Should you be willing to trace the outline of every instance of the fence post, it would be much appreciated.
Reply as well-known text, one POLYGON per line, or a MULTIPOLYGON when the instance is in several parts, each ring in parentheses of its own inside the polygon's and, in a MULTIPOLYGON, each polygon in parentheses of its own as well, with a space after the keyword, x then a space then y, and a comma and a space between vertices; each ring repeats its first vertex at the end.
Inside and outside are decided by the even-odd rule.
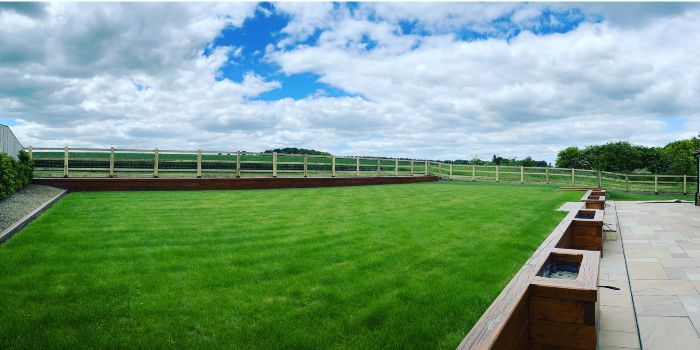
POLYGON ((474 164, 472 164, 472 180, 473 182, 476 181, 476 165, 474 164))
POLYGON ((658 194, 658 175, 654 175, 654 193, 657 194, 658 194))
POLYGON ((630 192, 629 179, 629 175, 627 174, 625 174, 625 182, 626 192, 630 192))
POLYGON ((549 174, 549 167, 547 167, 545 168, 546 184, 549 184, 550 183, 549 174))
POLYGON ((304 173, 304 177, 308 177, 308 154, 304 154, 304 162, 303 167, 304 173))
POLYGON ((573 167, 571 170, 571 181, 573 187, 575 184, 575 170, 573 167))
POLYGON ((683 177, 683 191, 684 195, 686 195, 688 194, 687 187, 687 175, 684 174, 683 177))
POLYGON ((200 148, 197 153, 197 172, 196 174, 197 178, 201 178, 202 176, 202 152, 200 148))
POLYGON ((449 165, 449 177, 447 178, 452 179, 453 173, 453 165, 451 162, 449 165))
POLYGON ((522 166, 520 166, 520 181, 522 185, 524 182, 524 167, 522 166))
POLYGON ((601 188, 602 188, 602 172, 600 171, 598 171, 598 187, 601 188))
POLYGON ((115 156, 114 147, 111 147, 110 149, 109 168, 109 178, 114 177, 114 170, 115 156))
POLYGON ((411 160, 410 163, 410 175, 413 176, 414 174, 414 160, 411 160))
POLYGON ((332 157, 332 168, 331 175, 332 177, 336 177, 336 159, 334 154, 332 157))
POLYGON ((381 159, 377 159, 377 176, 381 176, 381 159))
POLYGON ((158 177, 159 165, 159 150, 156 148, 154 151, 154 162, 153 173, 153 177, 158 177))
POLYGON ((64 177, 68 177, 69 175, 69 152, 68 147, 65 147, 64 150, 64 177))
POLYGON ((500 182, 499 166, 500 165, 496 165, 496 182, 500 182))
POLYGON ((395 160, 394 172, 394 176, 398 176, 399 161, 397 157, 395 160))
POLYGON ((272 167, 272 175, 273 177, 277 177, 277 152, 273 152, 272 167))
POLYGON ((356 156, 356 176, 359 177, 360 175, 360 160, 359 156, 356 156))
POLYGON ((33 150, 32 146, 29 146, 28 151, 28 155, 31 160, 33 157, 33 150))
POLYGON ((239 178, 240 178, 240 172, 241 168, 240 163, 241 156, 240 151, 237 151, 236 154, 236 177, 239 178))
POLYGON ((429 168, 428 161, 425 161, 424 166, 424 175, 427 176, 429 175, 429 168))

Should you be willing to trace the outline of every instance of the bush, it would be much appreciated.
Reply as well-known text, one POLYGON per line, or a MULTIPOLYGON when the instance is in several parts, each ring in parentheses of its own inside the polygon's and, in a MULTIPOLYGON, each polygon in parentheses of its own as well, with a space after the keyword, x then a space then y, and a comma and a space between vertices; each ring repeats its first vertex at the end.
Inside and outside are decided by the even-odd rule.
POLYGON ((33 178, 33 173, 34 167, 33 163, 26 151, 20 151, 18 155, 18 160, 13 159, 8 155, 4 153, 0 153, 0 200, 8 197, 15 192, 29 184, 33 178))

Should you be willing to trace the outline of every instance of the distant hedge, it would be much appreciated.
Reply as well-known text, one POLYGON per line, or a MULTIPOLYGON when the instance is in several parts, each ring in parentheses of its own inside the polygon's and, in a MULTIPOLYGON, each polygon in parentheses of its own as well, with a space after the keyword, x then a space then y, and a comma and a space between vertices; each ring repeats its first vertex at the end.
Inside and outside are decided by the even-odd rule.
POLYGON ((18 190, 24 187, 30 183, 33 177, 34 165, 27 152, 21 150, 18 155, 18 160, 14 159, 5 153, 0 153, 0 199, 6 198, 18 190))

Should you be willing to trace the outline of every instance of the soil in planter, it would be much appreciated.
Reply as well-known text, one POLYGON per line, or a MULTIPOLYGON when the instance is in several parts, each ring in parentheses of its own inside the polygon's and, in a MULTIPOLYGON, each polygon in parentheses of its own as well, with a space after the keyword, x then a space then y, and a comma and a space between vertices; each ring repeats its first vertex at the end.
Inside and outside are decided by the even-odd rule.
POLYGON ((551 278, 562 279, 566 279, 573 280, 577 278, 580 267, 580 263, 565 262, 559 261, 550 261, 543 269, 541 275, 542 277, 551 278))
POLYGON ((577 219, 594 219, 595 214, 593 213, 580 212, 574 217, 577 219))
POLYGON ((575 280, 579 274, 576 272, 562 271, 558 271, 553 273, 546 277, 551 278, 560 279, 575 280))

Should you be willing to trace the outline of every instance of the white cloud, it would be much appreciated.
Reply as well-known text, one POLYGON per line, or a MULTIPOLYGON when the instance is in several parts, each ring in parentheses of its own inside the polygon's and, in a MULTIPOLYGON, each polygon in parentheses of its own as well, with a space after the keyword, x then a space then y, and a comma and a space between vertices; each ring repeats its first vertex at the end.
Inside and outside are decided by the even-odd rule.
MULTIPOLYGON (((14 129, 25 146, 115 146, 233 150, 258 150, 282 146, 312 147, 342 154, 387 155, 440 158, 470 158, 476 154, 488 159, 493 154, 553 160, 557 150, 566 146, 621 140, 657 145, 700 131, 700 68, 696 63, 700 53, 700 27, 697 7, 670 7, 657 16, 645 7, 633 7, 644 20, 632 26, 619 6, 582 5, 583 10, 603 16, 603 23, 584 23, 568 33, 538 36, 525 31, 507 41, 497 38, 467 42, 456 39, 455 30, 466 27, 492 33, 491 20, 509 15, 515 24, 530 29, 546 4, 362 4, 351 11, 346 5, 281 3, 275 6, 292 19, 283 30, 288 39, 266 46, 264 57, 279 64, 285 74, 316 73, 322 82, 356 95, 352 97, 331 97, 319 91, 301 100, 254 101, 250 98, 279 87, 281 83, 249 71, 240 82, 222 77, 219 68, 253 53, 241 45, 204 49, 228 26, 239 26, 256 11, 253 4, 51 4, 19 8, 0 7, 0 117, 22 120, 14 129), (400 21, 412 21, 431 36, 401 35, 400 21), (687 119, 684 131, 668 128, 664 119, 669 117, 687 119), (317 44, 293 45, 321 30, 317 44), (367 39, 377 46, 368 51, 367 39)), ((570 5, 551 5, 564 10, 570 5)))

